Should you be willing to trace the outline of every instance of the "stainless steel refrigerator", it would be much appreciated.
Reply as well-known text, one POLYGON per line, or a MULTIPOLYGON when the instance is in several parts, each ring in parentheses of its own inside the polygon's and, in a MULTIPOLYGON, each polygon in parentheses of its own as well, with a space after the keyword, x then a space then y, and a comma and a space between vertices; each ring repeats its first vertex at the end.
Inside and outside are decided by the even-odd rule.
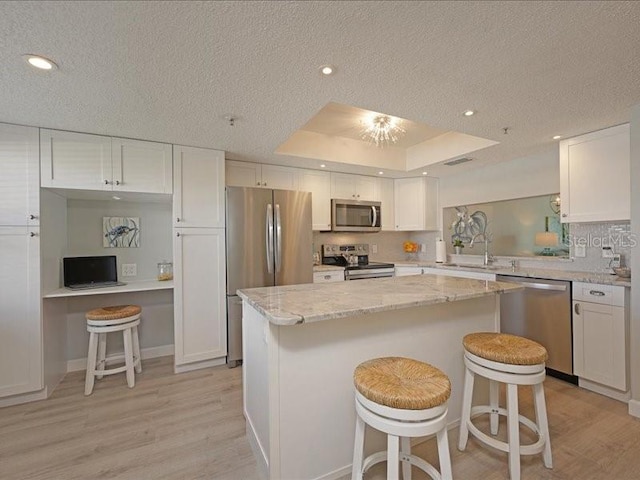
POLYGON ((236 294, 237 289, 307 283, 311 283, 313 279, 311 193, 285 190, 275 190, 260 188, 226 187, 227 324, 228 340, 228 353, 227 362, 230 367, 236 366, 242 358, 242 301, 236 294))

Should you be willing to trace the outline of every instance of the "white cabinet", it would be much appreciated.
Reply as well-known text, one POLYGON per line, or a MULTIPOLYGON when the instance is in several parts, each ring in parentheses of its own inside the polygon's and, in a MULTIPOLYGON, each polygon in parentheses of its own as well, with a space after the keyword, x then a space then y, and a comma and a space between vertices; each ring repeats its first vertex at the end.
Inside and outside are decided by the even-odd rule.
POLYGON ((386 178, 378 178, 379 186, 379 193, 378 197, 381 203, 381 229, 384 231, 395 231, 394 192, 394 180, 386 178))
POLYGON ((313 283, 328 283, 345 281, 344 275, 344 271, 327 271, 323 272, 314 272, 313 277, 313 283))
POLYGON ((5 124, 0 124, 0 184, 0 225, 11 226, 39 225, 39 161, 38 132, 37 128, 5 124))
POLYGON ((352 199, 364 201, 379 201, 379 185, 378 178, 366 176, 336 173, 331 173, 331 198, 338 199, 352 199))
POLYGON ((274 165, 234 161, 227 161, 226 168, 226 185, 232 186, 255 187, 259 187, 289 190, 299 190, 299 169, 274 165))
POLYGON ((313 170, 300 170, 300 191, 307 191, 312 193, 312 229, 318 231, 326 231, 331 229, 331 185, 329 172, 313 170))
POLYGON ((176 371, 180 371, 209 366, 211 361, 223 360, 227 353, 226 290, 225 227, 225 206, 224 187, 225 171, 224 152, 176 145, 174 149, 174 227, 174 304, 175 360, 176 371))
POLYGON ((573 340, 574 372, 578 377, 623 391, 628 391, 628 333, 629 325, 628 302, 625 288, 616 286, 588 284, 573 282, 573 340))
POLYGON ((41 186, 48 187, 70 189, 99 190, 150 193, 171 193, 172 184, 171 173, 171 146, 167 144, 148 142, 71 132, 40 129, 41 173, 41 186))
POLYGON ((36 391, 43 388, 43 362, 40 285, 39 171, 38 152, 38 128, 0 124, 0 199, 0 292, 0 397, 36 391))
POLYGON ((626 220, 630 220, 630 133, 628 123, 566 140, 560 142, 560 174, 561 218, 562 222, 588 222, 626 220))
POLYGON ((224 183, 225 171, 224 152, 214 150, 174 145, 174 194, 173 198, 174 222, 174 227, 201 227, 224 228, 225 224, 225 200, 224 183))
POLYGON ((227 352, 225 290, 226 269, 225 264, 225 230, 216 228, 183 228, 174 230, 174 315, 175 337, 175 363, 176 367, 192 363, 210 360, 226 356, 227 352))
POLYGON ((438 206, 438 179, 429 177, 397 179, 395 179, 394 191, 395 230, 400 231, 409 231, 438 230, 437 212, 438 206))

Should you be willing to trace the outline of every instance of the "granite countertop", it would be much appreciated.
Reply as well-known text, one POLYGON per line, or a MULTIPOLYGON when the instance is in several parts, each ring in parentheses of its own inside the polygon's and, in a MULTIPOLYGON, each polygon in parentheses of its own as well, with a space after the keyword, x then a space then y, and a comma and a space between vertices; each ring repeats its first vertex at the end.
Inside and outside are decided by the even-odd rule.
POLYGON ((259 311, 273 324, 285 326, 341 318, 349 316, 457 301, 516 291, 524 288, 519 285, 508 283, 430 275, 381 278, 354 281, 319 284, 308 284, 247 289, 238 290, 238 295, 259 311))
POLYGON ((432 268, 451 270, 482 272, 491 274, 554 280, 559 280, 619 286, 627 287, 631 287, 631 283, 630 279, 623 279, 617 276, 606 273, 600 273, 537 268, 521 267, 517 267, 514 271, 510 266, 492 265, 484 269, 481 265, 471 266, 456 264, 444 264, 432 262, 400 262, 394 262, 395 266, 406 266, 432 268))
POLYGON ((344 267, 342 266, 326 265, 314 265, 313 267, 313 271, 316 272, 321 272, 340 271, 344 271, 344 267))

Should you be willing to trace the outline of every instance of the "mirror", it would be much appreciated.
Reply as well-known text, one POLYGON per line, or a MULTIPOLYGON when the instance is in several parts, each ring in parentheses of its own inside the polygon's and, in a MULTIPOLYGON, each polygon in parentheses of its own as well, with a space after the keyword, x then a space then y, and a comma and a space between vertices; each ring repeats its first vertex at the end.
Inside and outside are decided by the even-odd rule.
POLYGON ((548 195, 445 208, 443 210, 444 239, 447 244, 447 253, 455 253, 453 243, 456 239, 462 243, 461 253, 480 255, 484 254, 484 233, 489 241, 489 252, 494 255, 511 256, 546 256, 565 257, 569 255, 568 238, 568 224, 560 223, 560 194, 548 195))

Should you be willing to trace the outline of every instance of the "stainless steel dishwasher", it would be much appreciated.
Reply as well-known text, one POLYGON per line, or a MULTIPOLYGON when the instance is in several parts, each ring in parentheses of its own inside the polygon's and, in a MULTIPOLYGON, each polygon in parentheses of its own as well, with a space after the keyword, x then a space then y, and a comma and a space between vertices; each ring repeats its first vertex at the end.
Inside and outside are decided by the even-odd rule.
POLYGON ((577 384, 577 378, 573 373, 571 294, 571 282, 511 276, 498 275, 496 280, 520 284, 525 287, 523 291, 502 295, 500 313, 502 332, 522 336, 536 341, 541 344, 547 349, 549 358, 546 364, 548 374, 572 383, 577 384))

